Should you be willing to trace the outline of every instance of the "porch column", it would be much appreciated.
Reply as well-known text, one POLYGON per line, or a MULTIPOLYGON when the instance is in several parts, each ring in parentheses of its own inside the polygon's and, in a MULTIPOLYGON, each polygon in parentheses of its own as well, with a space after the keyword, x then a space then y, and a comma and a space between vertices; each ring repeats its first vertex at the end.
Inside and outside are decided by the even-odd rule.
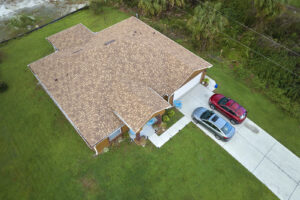
POLYGON ((200 77, 200 82, 201 84, 204 78, 205 78, 206 72, 207 70, 205 68, 202 72, 201 79, 200 77))

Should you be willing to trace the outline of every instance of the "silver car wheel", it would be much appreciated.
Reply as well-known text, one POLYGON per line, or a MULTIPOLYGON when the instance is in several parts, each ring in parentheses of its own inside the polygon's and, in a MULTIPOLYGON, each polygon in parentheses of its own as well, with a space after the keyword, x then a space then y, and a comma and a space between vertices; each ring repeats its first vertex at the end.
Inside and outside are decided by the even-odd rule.
POLYGON ((235 120, 233 119, 231 119, 230 122, 234 125, 236 125, 237 124, 235 120))
POLYGON ((215 134, 216 139, 220 140, 222 138, 217 134, 215 134))

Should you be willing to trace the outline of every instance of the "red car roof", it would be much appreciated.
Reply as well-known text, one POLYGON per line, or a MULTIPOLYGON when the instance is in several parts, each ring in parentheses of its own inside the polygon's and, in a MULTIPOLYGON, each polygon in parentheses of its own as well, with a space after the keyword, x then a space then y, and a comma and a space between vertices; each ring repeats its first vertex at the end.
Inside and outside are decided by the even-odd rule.
POLYGON ((226 107, 227 106, 233 110, 238 116, 240 116, 244 114, 246 110, 236 102, 234 100, 230 100, 226 103, 226 107))

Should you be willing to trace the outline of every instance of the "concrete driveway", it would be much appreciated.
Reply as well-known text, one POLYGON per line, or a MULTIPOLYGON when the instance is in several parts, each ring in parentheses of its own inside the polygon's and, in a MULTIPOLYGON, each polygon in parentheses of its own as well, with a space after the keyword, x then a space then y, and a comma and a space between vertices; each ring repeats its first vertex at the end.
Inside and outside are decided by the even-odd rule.
MULTIPOLYGON (((281 199, 290 200, 300 200, 300 159, 262 129, 249 119, 246 119, 241 125, 235 125, 236 133, 234 137, 228 142, 224 142, 216 139, 212 133, 202 126, 197 124, 197 126, 222 147, 262 182, 276 195, 281 199)), ((191 115, 194 109, 201 106, 209 108, 208 101, 209 97, 214 93, 199 84, 179 99, 182 101, 182 107, 180 110, 186 117, 191 119, 191 115)))

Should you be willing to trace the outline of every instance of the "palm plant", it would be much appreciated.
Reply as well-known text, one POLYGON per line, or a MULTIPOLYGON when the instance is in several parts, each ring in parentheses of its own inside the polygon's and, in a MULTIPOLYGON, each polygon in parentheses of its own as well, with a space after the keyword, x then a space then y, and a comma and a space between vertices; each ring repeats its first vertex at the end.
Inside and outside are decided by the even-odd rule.
POLYGON ((274 16, 278 14, 282 11, 283 7, 282 4, 287 1, 285 0, 253 0, 254 6, 257 10, 257 15, 261 17, 265 17, 274 16))
POLYGON ((183 7, 185 4, 185 0, 140 0, 138 4, 138 6, 142 11, 145 15, 150 15, 154 16, 154 15, 158 16, 159 15, 164 11, 168 9, 172 8, 176 6, 179 7, 183 7))
POLYGON ((203 40, 203 42, 210 42, 216 38, 219 33, 223 31, 228 22, 227 19, 222 16, 219 12, 221 8, 222 4, 220 3, 216 3, 206 2, 196 7, 195 7, 193 16, 188 20, 187 27, 190 31, 192 34, 193 39, 198 40, 203 40))

